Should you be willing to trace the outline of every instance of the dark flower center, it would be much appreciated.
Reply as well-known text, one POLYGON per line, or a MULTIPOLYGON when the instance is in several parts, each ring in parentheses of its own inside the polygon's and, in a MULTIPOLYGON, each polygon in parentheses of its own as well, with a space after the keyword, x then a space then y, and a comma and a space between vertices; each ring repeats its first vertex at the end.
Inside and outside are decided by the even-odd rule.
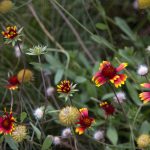
POLYGON ((20 83, 19 82, 16 76, 14 76, 10 78, 9 77, 8 81, 11 85, 15 85, 20 83))
POLYGON ((86 127, 89 127, 91 124, 91 119, 89 118, 83 118, 83 122, 86 127))
POLYGON ((4 119, 2 123, 2 127, 7 130, 10 129, 12 123, 10 119, 9 118, 5 118, 7 119, 4 119))
POLYGON ((10 34, 10 38, 13 38, 17 36, 17 34, 16 30, 10 29, 8 33, 9 36, 10 34))
POLYGON ((101 72, 104 77, 110 79, 112 79, 116 74, 116 70, 113 66, 109 64, 110 65, 105 65, 102 70, 101 72))
POLYGON ((69 93, 71 89, 70 88, 70 84, 68 83, 63 83, 63 86, 61 88, 62 91, 66 93, 69 93))
POLYGON ((115 110, 116 109, 112 106, 113 105, 107 104, 103 106, 102 107, 107 115, 113 115, 113 114, 115 110))

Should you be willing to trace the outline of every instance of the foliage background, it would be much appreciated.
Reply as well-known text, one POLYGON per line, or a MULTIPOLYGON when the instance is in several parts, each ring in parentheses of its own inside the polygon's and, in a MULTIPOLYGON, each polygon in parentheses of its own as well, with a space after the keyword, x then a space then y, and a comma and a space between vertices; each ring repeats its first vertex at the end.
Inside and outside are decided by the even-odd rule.
MULTIPOLYGON (((98 88, 91 82, 92 75, 99 68, 99 63, 103 60, 109 60, 116 66, 121 62, 127 62, 128 66, 126 71, 128 78, 126 85, 116 91, 123 91, 127 94, 127 99, 124 106, 132 125, 134 135, 135 139, 142 133, 149 133, 150 129, 149 117, 150 113, 149 108, 149 104, 141 108, 141 102, 137 95, 142 91, 140 84, 147 81, 144 77, 138 76, 136 70, 140 64, 147 64, 149 67, 149 54, 145 48, 149 45, 150 39, 149 35, 150 31, 149 25, 150 19, 150 13, 149 9, 143 10, 133 8, 133 1, 107 0, 77 0, 73 1, 65 0, 56 2, 55 0, 34 0, 32 1, 14 0, 15 5, 12 11, 6 14, 0 14, 0 19, 1 29, 9 25, 16 25, 20 27, 24 26, 24 40, 23 38, 24 51, 36 45, 45 45, 49 47, 48 53, 42 56, 42 66, 39 65, 36 57, 26 56, 26 61, 28 68, 32 69, 34 73, 34 81, 30 84, 25 85, 22 101, 18 101, 18 93, 14 93, 15 100, 14 113, 26 112, 28 116, 24 122, 28 125, 30 121, 35 125, 36 121, 33 116, 34 109, 40 106, 44 105, 44 95, 43 86, 40 74, 40 68, 44 69, 47 87, 51 86, 55 87, 64 78, 70 79, 74 83, 78 83, 79 92, 72 97, 73 103, 79 108, 84 107, 88 107, 91 114, 96 118, 96 122, 92 130, 89 130, 89 135, 78 136, 79 146, 82 150, 86 149, 90 150, 105 149, 111 150, 132 149, 132 145, 130 141, 131 134, 128 127, 124 121, 121 111, 118 109, 118 113, 114 116, 106 120, 102 112, 99 107, 97 100, 107 100, 113 103, 114 96, 109 87, 105 86, 98 88), (104 142, 96 142, 91 137, 94 131, 102 128, 106 133, 104 142), (141 110, 136 118, 136 112, 141 109, 141 110)), ((0 75, 1 83, 0 81, 1 110, 6 106, 10 106, 10 93, 4 87, 9 73, 16 74, 23 66, 20 59, 17 60, 14 53, 14 47, 3 45, 4 41, 1 35, 0 40, 0 58, 1 68, 0 75)), ((45 120, 37 125, 38 129, 42 126, 41 132, 47 135, 60 135, 63 128, 57 120, 57 115, 54 113, 47 113, 45 120)), ((49 111, 57 109, 66 105, 63 100, 59 98, 57 93, 55 92, 53 97, 49 97, 49 111), (56 105, 54 100, 55 98, 58 104, 56 105)), ((19 145, 26 149, 31 148, 36 149, 40 148, 44 140, 43 138, 38 140, 35 135, 34 139, 35 143, 29 144, 29 140, 19 145), (40 143, 38 146, 36 143, 40 143)), ((64 149, 64 146, 53 146, 53 149, 64 149)), ((33 127, 29 126, 29 137, 31 135, 33 127)), ((117 108, 119 106, 115 104, 117 108)))

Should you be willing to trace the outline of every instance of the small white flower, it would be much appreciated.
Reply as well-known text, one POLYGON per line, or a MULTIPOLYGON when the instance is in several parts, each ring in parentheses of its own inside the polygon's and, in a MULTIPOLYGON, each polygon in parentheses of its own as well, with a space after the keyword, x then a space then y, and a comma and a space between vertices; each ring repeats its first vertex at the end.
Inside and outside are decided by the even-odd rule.
MULTIPOLYGON (((19 48, 18 45, 14 47, 15 49, 15 55, 18 59, 19 58, 21 57, 21 53, 19 48)), ((23 45, 21 43, 20 46, 21 50, 23 47, 23 45)))
POLYGON ((94 139, 100 141, 98 140, 102 140, 104 137, 104 131, 103 130, 99 130, 95 132, 93 136, 94 139))
POLYGON ((150 51, 150 44, 146 49, 149 53, 150 51))
POLYGON ((139 76, 140 75, 143 76, 147 74, 148 72, 148 67, 145 65, 140 65, 138 68, 137 72, 139 76))
POLYGON ((30 48, 26 54, 31 55, 37 55, 38 56, 46 53, 47 51, 46 52, 47 46, 43 46, 37 45, 39 46, 35 46, 32 48, 30 48))
POLYGON ((35 119, 36 118, 40 120, 43 116, 44 112, 44 107, 39 107, 41 108, 37 108, 34 112, 35 119))
POLYGON ((58 136, 54 136, 56 137, 53 137, 53 144, 56 145, 60 145, 61 143, 61 141, 59 137, 58 136))
POLYGON ((55 89, 52 87, 48 87, 46 91, 47 95, 48 96, 52 96, 53 92, 54 94, 55 89))
POLYGON ((132 4, 134 9, 137 10, 139 6, 138 5, 138 1, 136 0, 134 0, 133 4, 132 4))
POLYGON ((113 98, 116 103, 118 103, 118 101, 119 99, 120 104, 121 103, 125 102, 123 101, 126 100, 126 96, 124 92, 118 92, 117 94, 117 98, 116 96, 113 98), (117 99, 118 97, 118 100, 117 99))
POLYGON ((71 136, 72 134, 70 128, 65 128, 62 132, 62 136, 63 138, 67 138, 71 136))

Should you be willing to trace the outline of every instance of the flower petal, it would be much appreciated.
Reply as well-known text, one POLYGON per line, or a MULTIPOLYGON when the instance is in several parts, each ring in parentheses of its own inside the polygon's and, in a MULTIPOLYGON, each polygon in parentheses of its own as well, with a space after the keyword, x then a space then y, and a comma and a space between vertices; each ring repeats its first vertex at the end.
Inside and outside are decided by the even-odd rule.
POLYGON ((92 79, 92 81, 94 81, 97 87, 98 85, 98 87, 106 83, 106 79, 102 76, 100 71, 99 71, 96 73, 95 74, 92 79))
POLYGON ((81 127, 77 127, 75 131, 77 133, 79 133, 79 135, 83 134, 85 130, 85 128, 81 127))
POLYGON ((117 89, 120 85, 120 88, 122 84, 124 84, 127 78, 128 77, 124 74, 120 74, 116 75, 113 79, 110 80, 115 86, 117 89))
POLYGON ((150 83, 145 83, 141 84, 141 86, 146 88, 150 88, 150 83))
POLYGON ((150 101, 150 92, 143 92, 139 94, 139 98, 140 97, 143 102, 144 100, 144 103, 146 103, 150 101))
POLYGON ((120 66, 116 68, 116 71, 119 72, 125 68, 128 64, 126 63, 122 63, 119 65, 120 66))
POLYGON ((112 64, 108 61, 103 61, 100 65, 99 70, 102 70, 103 69, 105 65, 110 65, 112 64))
POLYGON ((83 108, 79 110, 81 114, 82 117, 88 117, 88 109, 87 108, 83 108))

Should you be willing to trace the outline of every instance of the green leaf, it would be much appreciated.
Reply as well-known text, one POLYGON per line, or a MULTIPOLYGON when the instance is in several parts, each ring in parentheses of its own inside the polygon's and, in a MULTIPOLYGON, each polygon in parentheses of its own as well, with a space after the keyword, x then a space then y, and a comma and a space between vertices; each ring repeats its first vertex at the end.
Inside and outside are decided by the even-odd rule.
POLYGON ((116 17, 115 20, 117 26, 128 36, 131 40, 136 41, 136 37, 134 33, 132 31, 128 25, 122 18, 116 17))
POLYGON ((18 150, 18 143, 16 143, 10 135, 5 135, 5 140, 6 142, 12 150, 18 150))
POLYGON ((64 72, 64 70, 62 69, 58 69, 55 75, 54 80, 55 84, 58 84, 61 79, 62 79, 64 72))
POLYGON ((96 29, 97 28, 101 30, 106 30, 108 28, 107 25, 106 25, 103 23, 97 23, 96 25, 96 29))
POLYGON ((42 150, 50 150, 51 145, 52 143, 52 139, 48 136, 47 136, 43 143, 42 148, 42 150))
POLYGON ((114 127, 110 126, 107 130, 106 137, 107 135, 107 137, 113 145, 116 145, 118 140, 118 136, 117 131, 114 127))
POLYGON ((108 48, 114 52, 115 52, 115 49, 113 45, 105 39, 102 37, 100 36, 94 35, 90 37, 96 42, 108 48))
POLYGON ((104 95, 103 94, 102 100, 106 100, 110 98, 114 97, 114 93, 108 93, 104 95))
POLYGON ((35 132, 38 139, 40 140, 41 138, 41 133, 39 129, 30 122, 30 124, 35 132))
POLYGON ((27 116, 27 113, 26 112, 22 112, 20 116, 20 119, 22 123, 26 118, 27 116))
POLYGON ((138 93, 135 89, 133 85, 134 84, 132 84, 128 81, 126 81, 126 83, 127 89, 129 93, 132 100, 133 100, 136 105, 140 106, 142 103, 138 96, 138 93))
POLYGON ((87 79, 85 77, 81 76, 77 76, 75 79, 76 82, 78 83, 82 83, 86 81, 87 79))
POLYGON ((143 134, 148 134, 150 130, 150 123, 148 121, 144 121, 141 126, 140 129, 140 133, 143 134))
POLYGON ((86 88, 87 92, 90 97, 97 97, 97 89, 95 85, 95 84, 92 83, 88 81, 86 84, 86 88))

